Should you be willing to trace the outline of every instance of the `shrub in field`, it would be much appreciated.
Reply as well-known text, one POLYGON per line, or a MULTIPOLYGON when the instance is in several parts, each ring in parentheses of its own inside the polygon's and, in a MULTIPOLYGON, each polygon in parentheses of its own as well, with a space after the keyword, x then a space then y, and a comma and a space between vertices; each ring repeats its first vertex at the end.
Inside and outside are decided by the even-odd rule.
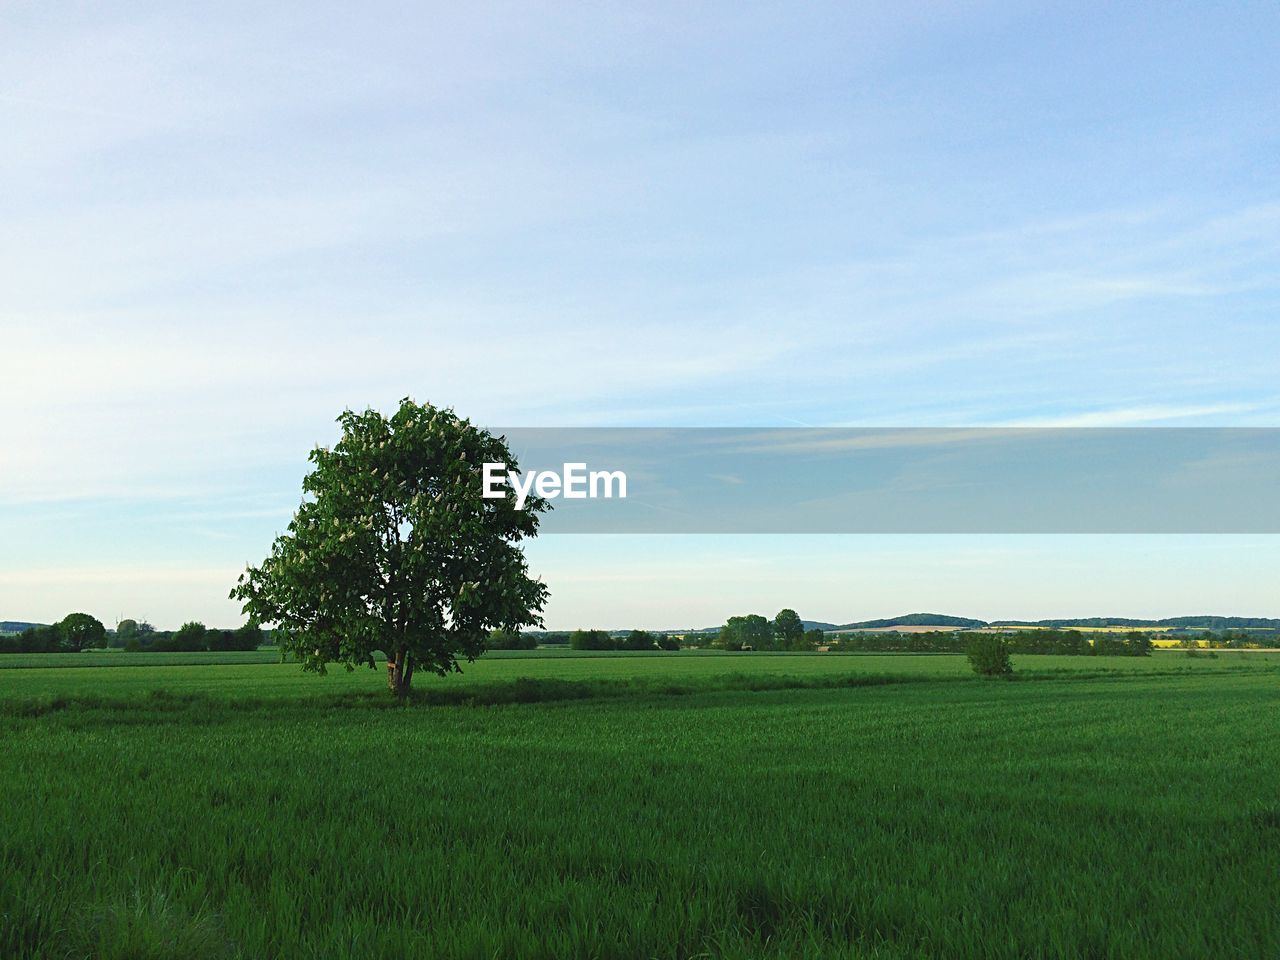
POLYGON ((388 686, 399 697, 407 695, 417 666, 443 676, 458 669, 458 658, 473 659, 483 651, 491 629, 542 625, 539 615, 548 593, 544 584, 530 577, 519 542, 536 534, 547 500, 529 495, 520 503, 509 485, 500 497, 485 496, 483 464, 501 463, 512 473, 519 468, 505 440, 446 410, 405 399, 390 418, 372 409, 359 413, 347 410, 338 418, 343 434, 333 448, 318 447, 309 454, 313 469, 302 481, 305 498, 261 565, 248 568, 230 594, 256 622, 275 624, 279 645, 299 658, 307 669, 323 673, 327 663, 374 666, 374 652, 386 653, 388 686))
POLYGON ((969 640, 967 657, 974 671, 980 675, 992 677, 1006 677, 1012 675, 1012 667, 1008 643, 1003 637, 997 634, 974 633, 969 640))

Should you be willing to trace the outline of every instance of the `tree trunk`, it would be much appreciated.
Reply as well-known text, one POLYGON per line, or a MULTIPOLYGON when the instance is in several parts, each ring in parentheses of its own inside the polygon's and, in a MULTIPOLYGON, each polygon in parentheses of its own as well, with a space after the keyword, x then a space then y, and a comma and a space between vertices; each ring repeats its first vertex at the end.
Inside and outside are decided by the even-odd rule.
POLYGON ((390 691, 399 698, 405 697, 410 689, 413 672, 413 663, 411 655, 406 651, 401 650, 389 655, 387 662, 387 680, 390 691))

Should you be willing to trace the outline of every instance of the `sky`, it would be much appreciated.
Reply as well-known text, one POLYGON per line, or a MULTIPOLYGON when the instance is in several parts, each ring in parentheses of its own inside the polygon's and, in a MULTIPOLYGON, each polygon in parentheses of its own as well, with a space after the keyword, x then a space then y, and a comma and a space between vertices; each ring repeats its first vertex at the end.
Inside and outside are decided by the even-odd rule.
MULTIPOLYGON (((494 426, 1280 426, 1280 9, 1274 3, 895 3, 359 4, 7 3, 0 19, 0 527, 0 619, 51 621, 72 610, 172 625, 239 622, 226 593, 245 564, 260 560, 296 505, 310 447, 334 440, 342 408, 389 408, 408 395, 494 426)), ((793 606, 809 619, 843 621, 923 610, 982 617, 1280 615, 1280 547, 1269 537, 544 536, 527 553, 551 590, 548 627, 713 625, 731 614, 793 606)))

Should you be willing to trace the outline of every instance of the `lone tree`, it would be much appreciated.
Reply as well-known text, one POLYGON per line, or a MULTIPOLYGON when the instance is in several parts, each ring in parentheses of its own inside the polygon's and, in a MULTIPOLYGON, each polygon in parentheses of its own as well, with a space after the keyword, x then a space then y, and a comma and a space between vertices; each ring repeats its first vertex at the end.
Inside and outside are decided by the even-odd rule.
POLYGON ((80 652, 86 649, 106 647, 106 628, 100 621, 86 613, 78 612, 69 614, 56 626, 64 648, 72 652, 80 652))
POLYGON ((481 468, 485 462, 504 462, 510 470, 519 469, 504 440, 445 410, 404 400, 390 419, 373 410, 341 414, 342 437, 332 449, 318 447, 309 454, 313 468, 303 481, 304 501, 262 565, 248 568, 230 594, 255 622, 275 624, 281 647, 294 653, 308 669, 323 673, 328 663, 373 665, 376 650, 386 653, 388 686, 398 697, 407 694, 416 668, 443 675, 457 670, 460 656, 470 661, 484 650, 490 630, 539 626, 547 588, 529 575, 519 541, 535 535, 548 502, 533 495, 517 510, 513 491, 498 499, 482 498, 481 468))

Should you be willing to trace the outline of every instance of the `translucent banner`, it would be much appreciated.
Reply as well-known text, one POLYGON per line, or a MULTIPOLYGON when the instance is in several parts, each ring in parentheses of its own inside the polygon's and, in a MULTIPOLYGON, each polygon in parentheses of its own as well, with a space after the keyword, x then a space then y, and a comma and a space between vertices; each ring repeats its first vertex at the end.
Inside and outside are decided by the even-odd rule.
POLYGON ((546 533, 1280 533, 1280 429, 1213 428, 1119 429, 1076 428, 912 429, 528 428, 495 431, 506 436, 518 466, 490 464, 485 478, 497 491, 504 483, 548 496, 554 508, 543 520, 546 533))

